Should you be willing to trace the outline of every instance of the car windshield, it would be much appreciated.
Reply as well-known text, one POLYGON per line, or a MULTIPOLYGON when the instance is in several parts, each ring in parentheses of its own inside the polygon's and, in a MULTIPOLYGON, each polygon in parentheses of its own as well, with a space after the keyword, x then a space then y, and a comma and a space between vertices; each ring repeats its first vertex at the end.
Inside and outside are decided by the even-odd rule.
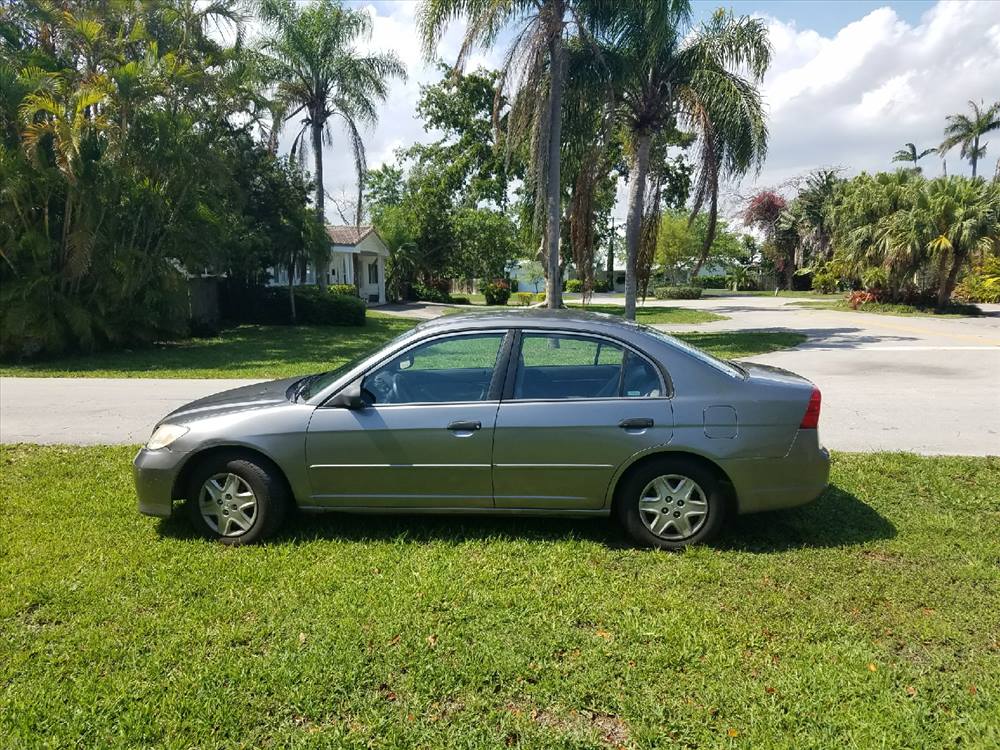
POLYGON ((370 348, 360 355, 334 369, 305 377, 296 382, 290 390, 291 397, 296 401, 309 399, 329 386, 342 376, 382 350, 393 346, 413 336, 415 331, 411 330, 406 332, 389 342, 370 348))
POLYGON ((648 326, 642 326, 647 333, 667 342, 672 346, 682 350, 692 356, 717 370, 737 379, 743 380, 746 376, 745 371, 735 364, 718 358, 680 339, 648 326))

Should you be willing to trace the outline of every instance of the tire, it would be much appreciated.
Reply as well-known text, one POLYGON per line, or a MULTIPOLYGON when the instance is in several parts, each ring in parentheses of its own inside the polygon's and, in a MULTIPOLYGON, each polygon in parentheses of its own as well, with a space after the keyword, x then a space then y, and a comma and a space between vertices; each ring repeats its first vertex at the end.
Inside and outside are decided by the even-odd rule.
POLYGON ((187 492, 189 516, 194 527, 200 532, 225 544, 234 546, 259 542, 273 535, 282 524, 289 506, 289 495, 284 481, 275 467, 268 462, 245 454, 234 453, 212 456, 199 463, 191 473, 187 492))
POLYGON ((616 490, 615 509, 619 522, 638 545, 673 550, 709 541, 721 530, 727 514, 727 497, 721 483, 713 473, 697 462, 681 457, 667 457, 643 465, 625 478, 616 490), (703 506, 705 512, 697 513, 703 506))

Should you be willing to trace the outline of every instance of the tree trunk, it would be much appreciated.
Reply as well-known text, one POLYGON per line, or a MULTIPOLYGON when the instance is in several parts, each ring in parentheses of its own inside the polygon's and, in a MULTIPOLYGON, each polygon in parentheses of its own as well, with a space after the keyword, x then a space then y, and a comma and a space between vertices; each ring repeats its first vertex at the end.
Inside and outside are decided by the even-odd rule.
POLYGON ((974 146, 972 154, 971 162, 972 170, 972 176, 974 179, 977 175, 977 166, 979 147, 979 138, 977 135, 974 140, 974 146))
POLYGON ((549 113, 548 172, 546 182, 546 243, 548 276, 546 286, 546 302, 548 308, 556 309, 562 307, 562 296, 560 266, 560 200, 561 194, 560 183, 561 104, 563 84, 562 14, 560 11, 552 21, 559 26, 553 30, 549 40, 551 87, 549 99, 549 113))
POLYGON ((611 233, 609 237, 607 260, 607 283, 609 292, 614 292, 614 265, 615 243, 616 238, 614 224, 614 220, 612 219, 611 233))
POLYGON ((638 135, 636 156, 630 171, 625 241, 627 253, 625 288, 625 319, 635 320, 637 285, 637 263, 639 247, 641 223, 644 207, 645 185, 649 162, 651 143, 651 134, 643 133, 638 135))
POLYGON ((956 254, 949 272, 947 276, 943 279, 938 292, 938 298, 937 302, 938 308, 944 308, 949 301, 956 285, 959 273, 963 264, 964 258, 963 256, 956 254))
MULTIPOLYGON (((325 194, 323 174, 322 141, 322 124, 317 117, 313 117, 311 128, 312 146, 314 157, 316 186, 315 187, 315 200, 317 216, 321 223, 325 226, 325 194)), ((324 255, 322 263, 316 262, 316 277, 315 281, 318 288, 326 289, 326 279, 329 272, 330 257, 329 250, 324 255)))
POLYGON ((290 255, 288 269, 289 277, 288 281, 291 322, 294 326, 297 322, 297 318, 294 294, 294 274, 295 268, 294 255, 290 255))

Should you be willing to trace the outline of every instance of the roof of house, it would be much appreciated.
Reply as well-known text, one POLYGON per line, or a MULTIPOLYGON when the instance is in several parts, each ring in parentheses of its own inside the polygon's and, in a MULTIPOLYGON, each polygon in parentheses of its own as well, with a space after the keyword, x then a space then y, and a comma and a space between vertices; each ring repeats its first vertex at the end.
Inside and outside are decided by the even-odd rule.
POLYGON ((342 245, 353 246, 358 244, 374 231, 374 227, 370 225, 326 225, 326 231, 332 243, 338 245, 342 245))

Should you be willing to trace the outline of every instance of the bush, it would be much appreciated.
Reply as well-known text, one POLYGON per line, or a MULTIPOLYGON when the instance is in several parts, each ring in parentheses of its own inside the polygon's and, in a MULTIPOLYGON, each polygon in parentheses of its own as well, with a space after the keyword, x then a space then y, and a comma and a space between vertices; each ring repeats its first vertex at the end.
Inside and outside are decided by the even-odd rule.
POLYGON ((662 286, 654 289, 654 296, 658 299, 696 299, 702 297, 702 288, 691 286, 662 286))
POLYGON ((692 279, 693 285, 703 289, 726 289, 729 285, 726 275, 707 275, 705 276, 697 276, 692 279))
POLYGON ((823 269, 821 269, 814 274, 812 280, 813 290, 826 294, 830 294, 836 292, 838 287, 839 281, 838 277, 833 272, 823 269))
POLYGON ((581 293, 584 288, 584 282, 580 279, 568 279, 564 285, 564 291, 571 293, 581 293))
MULTIPOLYGON (((302 286, 294 288, 297 324, 355 326, 365 325, 365 302, 356 296, 330 294, 313 286, 302 286)), ((231 323, 254 323, 278 325, 287 325, 291 323, 289 295, 287 287, 250 287, 232 291, 223 306, 223 317, 231 323)))
POLYGON ((533 295, 534 301, 539 303, 541 302, 545 302, 546 298, 546 292, 538 292, 533 295))
POLYGON ((956 300, 963 302, 1000 303, 1000 257, 991 257, 985 259, 983 263, 973 268, 955 288, 953 296, 956 300))
POLYGON ((451 295, 449 299, 451 304, 460 305, 470 305, 471 301, 469 297, 463 296, 451 295))
POLYGON ((358 289, 352 284, 333 284, 328 287, 329 294, 335 295, 358 296, 358 289))
POLYGON ((863 272, 861 277, 862 285, 866 290, 878 290, 888 287, 888 275, 886 271, 879 267, 870 267, 863 272))
POLYGON ((598 278, 594 280, 593 287, 593 291, 596 293, 605 293, 611 290, 606 280, 602 278, 598 278))
POLYGON ((485 297, 487 305, 506 305, 511 295, 509 280, 499 280, 483 284, 481 290, 485 297))
POLYGON ((530 305, 533 301, 534 297, 533 293, 529 292, 517 292, 515 295, 520 305, 525 306, 530 305))
POLYGON ((447 290, 442 290, 436 286, 434 286, 417 283, 412 286, 412 293, 416 300, 440 303, 451 303, 451 298, 447 290))

